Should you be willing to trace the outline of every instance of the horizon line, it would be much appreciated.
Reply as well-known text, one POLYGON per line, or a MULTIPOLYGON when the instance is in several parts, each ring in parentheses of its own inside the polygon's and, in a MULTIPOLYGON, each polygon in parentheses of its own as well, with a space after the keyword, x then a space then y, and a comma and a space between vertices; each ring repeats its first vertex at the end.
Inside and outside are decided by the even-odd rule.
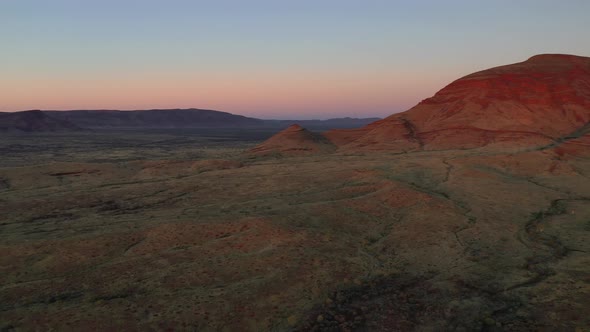
MULTIPOLYGON (((298 117, 290 118, 267 118, 243 115, 243 114, 229 112, 206 108, 200 108, 190 107, 188 108, 157 108, 135 109, 80 109, 28 109, 13 111, 0 110, 0 113, 14 113, 38 111, 43 112, 82 112, 87 111, 110 112, 134 112, 157 111, 189 111, 193 110, 198 111, 207 111, 230 114, 236 116, 241 116, 253 119, 271 121, 322 121, 342 119, 375 119, 380 120, 390 115, 382 116, 376 115, 363 117, 345 116, 346 115, 338 116, 334 116, 323 118, 296 118, 298 117)), ((401 111, 389 113, 391 114, 389 115, 401 112, 401 111)))

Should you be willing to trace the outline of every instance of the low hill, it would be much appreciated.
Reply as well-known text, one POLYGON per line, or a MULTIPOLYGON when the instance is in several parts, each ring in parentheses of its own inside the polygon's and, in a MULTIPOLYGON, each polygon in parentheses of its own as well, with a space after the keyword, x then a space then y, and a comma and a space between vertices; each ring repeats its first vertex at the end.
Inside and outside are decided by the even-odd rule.
POLYGON ((292 156, 332 152, 337 148, 322 135, 311 132, 296 124, 294 124, 285 129, 249 151, 252 155, 283 155, 292 156))

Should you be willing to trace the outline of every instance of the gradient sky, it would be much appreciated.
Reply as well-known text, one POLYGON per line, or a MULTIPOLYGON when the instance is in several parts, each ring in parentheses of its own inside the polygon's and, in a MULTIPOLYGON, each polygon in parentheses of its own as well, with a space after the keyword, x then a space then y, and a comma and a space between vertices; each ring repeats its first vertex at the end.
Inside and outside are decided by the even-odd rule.
POLYGON ((32 109, 93 109, 206 108, 265 118, 310 118, 386 116, 409 108, 459 77, 481 69, 522 61, 537 53, 564 53, 590 56, 590 1, 580 0, 397 1, 393 0, 210 0, 0 0, 0 111, 32 109))

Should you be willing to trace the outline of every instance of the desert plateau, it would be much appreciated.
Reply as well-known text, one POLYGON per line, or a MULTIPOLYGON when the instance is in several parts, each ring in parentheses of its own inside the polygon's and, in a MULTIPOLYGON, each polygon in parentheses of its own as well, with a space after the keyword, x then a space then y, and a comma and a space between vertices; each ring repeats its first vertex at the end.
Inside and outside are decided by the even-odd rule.
POLYGON ((486 69, 455 80, 409 110, 380 119, 342 119, 330 122, 265 121, 213 111, 188 110, 105 113, 98 111, 0 113, 0 331, 586 331, 590 331, 590 57, 560 54, 538 54, 518 63, 486 69), (198 129, 188 125, 197 121, 210 121, 198 129))

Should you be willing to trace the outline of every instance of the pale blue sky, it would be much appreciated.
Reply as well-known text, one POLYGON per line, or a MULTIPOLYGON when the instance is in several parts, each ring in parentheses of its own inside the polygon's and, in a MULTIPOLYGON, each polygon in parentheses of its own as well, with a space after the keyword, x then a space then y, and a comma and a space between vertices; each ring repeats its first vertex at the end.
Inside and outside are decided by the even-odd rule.
POLYGON ((1 0, 0 5, 0 110, 96 108, 127 109, 161 107, 190 107, 213 108, 247 115, 278 118, 350 116, 383 116, 406 109, 437 91, 452 80, 476 70, 521 61, 537 53, 565 53, 589 56, 590 1, 575 0, 563 1, 530 0, 462 1, 301 0, 297 1, 229 0, 203 1, 155 0, 1 0))

